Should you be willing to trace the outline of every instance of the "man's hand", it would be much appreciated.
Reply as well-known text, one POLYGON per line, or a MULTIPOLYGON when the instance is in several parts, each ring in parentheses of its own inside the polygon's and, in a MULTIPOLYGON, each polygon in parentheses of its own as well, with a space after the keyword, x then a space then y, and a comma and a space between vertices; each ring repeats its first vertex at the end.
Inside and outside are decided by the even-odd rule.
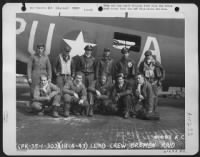
POLYGON ((74 92, 73 96, 74 94, 74 98, 75 96, 78 100, 79 98, 78 94, 74 92))
POLYGON ((118 93, 117 93, 114 99, 115 103, 116 102, 120 99, 120 94, 118 93))
POLYGON ((152 81, 152 85, 156 85, 158 81, 157 80, 153 82, 152 81))
POLYGON ((100 91, 96 90, 96 94, 98 97, 102 95, 101 94, 100 91))
POLYGON ((50 96, 47 96, 46 99, 48 102, 52 99, 51 98, 50 96))
POLYGON ((139 99, 142 100, 145 98, 141 95, 139 95, 139 99))
POLYGON ((120 97, 120 93, 117 93, 116 97, 119 99, 120 97))
POLYGON ((137 88, 135 93, 137 97, 138 96, 139 98, 140 93, 138 89, 137 88))
POLYGON ((28 79, 29 86, 30 85, 32 84, 32 79, 28 79))
POLYGON ((81 104, 83 104, 84 100, 82 99, 80 99, 78 103, 81 104))

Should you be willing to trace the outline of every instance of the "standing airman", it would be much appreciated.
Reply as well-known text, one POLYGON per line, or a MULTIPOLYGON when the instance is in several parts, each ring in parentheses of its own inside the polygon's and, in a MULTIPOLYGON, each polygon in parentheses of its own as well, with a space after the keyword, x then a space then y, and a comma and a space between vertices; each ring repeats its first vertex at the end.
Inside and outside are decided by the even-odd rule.
POLYGON ((164 80, 165 76, 165 71, 162 65, 157 61, 155 57, 153 57, 152 52, 151 50, 147 50, 145 53, 145 57, 144 61, 141 62, 139 66, 139 72, 143 74, 146 80, 148 80, 151 84, 153 89, 154 97, 154 110, 155 112, 158 102, 158 90, 160 86, 161 88, 161 81, 164 80))
POLYGON ((67 81, 71 80, 72 78, 71 73, 72 75, 72 60, 70 56, 71 47, 67 46, 65 46, 62 53, 60 53, 55 63, 54 68, 54 72, 56 75, 56 82, 57 86, 61 89, 62 92, 62 89, 66 82, 67 81))
POLYGON ((118 74, 118 73, 122 73, 124 74, 124 78, 130 82, 132 85, 134 82, 134 78, 136 74, 136 65, 134 60, 129 57, 130 50, 128 48, 124 47, 125 48, 122 48, 121 52, 123 55, 119 62, 117 62, 115 69, 115 73, 118 74))
POLYGON ((113 60, 110 56, 110 52, 111 53, 109 48, 104 48, 104 50, 103 57, 97 62, 96 71, 96 77, 97 79, 100 78, 101 74, 106 73, 107 77, 107 81, 111 83, 112 83, 114 76, 113 78, 114 73, 113 68, 114 68, 113 64, 113 60))
POLYGON ((52 73, 51 66, 49 59, 47 55, 45 55, 45 45, 43 44, 38 44, 36 53, 33 56, 32 55, 28 64, 27 73, 28 77, 28 81, 31 88, 31 98, 33 95, 33 91, 36 85, 38 85, 40 81, 40 77, 42 74, 47 75, 48 81, 52 82, 51 81, 52 77, 52 73))

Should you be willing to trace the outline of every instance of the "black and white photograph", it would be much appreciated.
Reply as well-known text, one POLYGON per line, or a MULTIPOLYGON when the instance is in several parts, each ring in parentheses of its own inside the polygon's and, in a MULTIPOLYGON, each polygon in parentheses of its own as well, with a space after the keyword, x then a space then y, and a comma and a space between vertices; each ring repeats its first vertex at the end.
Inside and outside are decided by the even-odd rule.
MULTIPOLYGON (((43 12, 15 12, 15 62, 15 87, 16 97, 12 98, 17 103, 11 107, 15 109, 16 134, 16 151, 21 152, 51 150, 74 150, 111 151, 120 150, 133 151, 156 150, 184 153, 186 149, 186 137, 194 135, 194 113, 187 111, 187 102, 185 98, 186 92, 186 55, 187 51, 186 32, 187 23, 184 15, 171 16, 164 13, 154 17, 143 12, 141 16, 133 15, 128 11, 117 14, 108 10, 103 14, 106 5, 98 8, 95 12, 88 15, 75 10, 71 13, 66 10, 74 5, 47 6, 35 4, 32 8, 43 12), (97 13, 98 16, 94 13, 102 11, 102 16, 97 13)), ((28 9, 32 10, 30 5, 28 9)))

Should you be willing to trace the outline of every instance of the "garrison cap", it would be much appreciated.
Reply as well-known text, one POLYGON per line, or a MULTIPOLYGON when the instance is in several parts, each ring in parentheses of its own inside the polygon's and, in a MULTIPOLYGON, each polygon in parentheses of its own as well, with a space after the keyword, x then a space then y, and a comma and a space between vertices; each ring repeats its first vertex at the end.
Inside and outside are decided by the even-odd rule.
POLYGON ((104 48, 104 52, 110 52, 110 49, 108 48, 104 48))
POLYGON ((90 45, 86 45, 84 49, 85 50, 92 50, 94 48, 90 45))
POLYGON ((116 79, 121 78, 121 77, 124 78, 124 74, 123 73, 119 73, 116 75, 116 79))
POLYGON ((129 49, 125 47, 121 49, 121 53, 124 54, 128 52, 129 54, 129 49))
POLYGON ((151 56, 152 55, 152 51, 151 50, 147 50, 145 53, 145 56, 151 56))
POLYGON ((71 51, 71 47, 67 45, 67 46, 64 47, 64 51, 66 52, 70 52, 71 51))
POLYGON ((44 48, 45 48, 45 44, 41 43, 39 43, 38 45, 37 43, 37 48, 43 47, 44 48))

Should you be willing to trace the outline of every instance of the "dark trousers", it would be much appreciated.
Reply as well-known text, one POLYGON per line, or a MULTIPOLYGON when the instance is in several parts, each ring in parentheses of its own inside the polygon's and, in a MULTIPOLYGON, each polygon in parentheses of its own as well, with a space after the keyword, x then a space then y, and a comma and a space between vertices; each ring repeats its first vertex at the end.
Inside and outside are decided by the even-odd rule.
POLYGON ((32 108, 36 111, 40 112, 41 111, 46 107, 54 106, 58 106, 59 108, 60 104, 61 95, 57 95, 55 96, 49 101, 33 101, 31 105, 32 108))
POLYGON ((159 86, 157 84, 153 84, 152 87, 154 95, 154 103, 153 110, 155 113, 158 103, 158 92, 159 86))
POLYGON ((65 94, 64 97, 64 107, 65 111, 70 111, 70 110, 74 112, 80 112, 83 108, 86 109, 89 105, 87 100, 84 101, 83 104, 78 104, 78 103, 80 99, 77 98, 68 94, 65 94))
POLYGON ((98 97, 93 93, 89 92, 88 95, 88 100, 90 105, 93 105, 95 111, 100 113, 111 112, 115 112, 117 111, 117 107, 116 105, 112 103, 112 100, 99 97, 98 97))
POLYGON ((118 113, 120 114, 124 114, 128 112, 131 112, 133 107, 133 102, 131 96, 132 95, 128 95, 124 96, 120 97, 120 98, 117 103, 118 105, 118 113))
POLYGON ((94 80, 94 73, 83 73, 83 82, 86 88, 87 88, 91 85, 94 80))
POLYGON ((71 76, 67 75, 66 76, 64 75, 60 75, 56 77, 56 84, 61 90, 61 92, 66 82, 67 81, 68 81, 72 80, 71 76))

